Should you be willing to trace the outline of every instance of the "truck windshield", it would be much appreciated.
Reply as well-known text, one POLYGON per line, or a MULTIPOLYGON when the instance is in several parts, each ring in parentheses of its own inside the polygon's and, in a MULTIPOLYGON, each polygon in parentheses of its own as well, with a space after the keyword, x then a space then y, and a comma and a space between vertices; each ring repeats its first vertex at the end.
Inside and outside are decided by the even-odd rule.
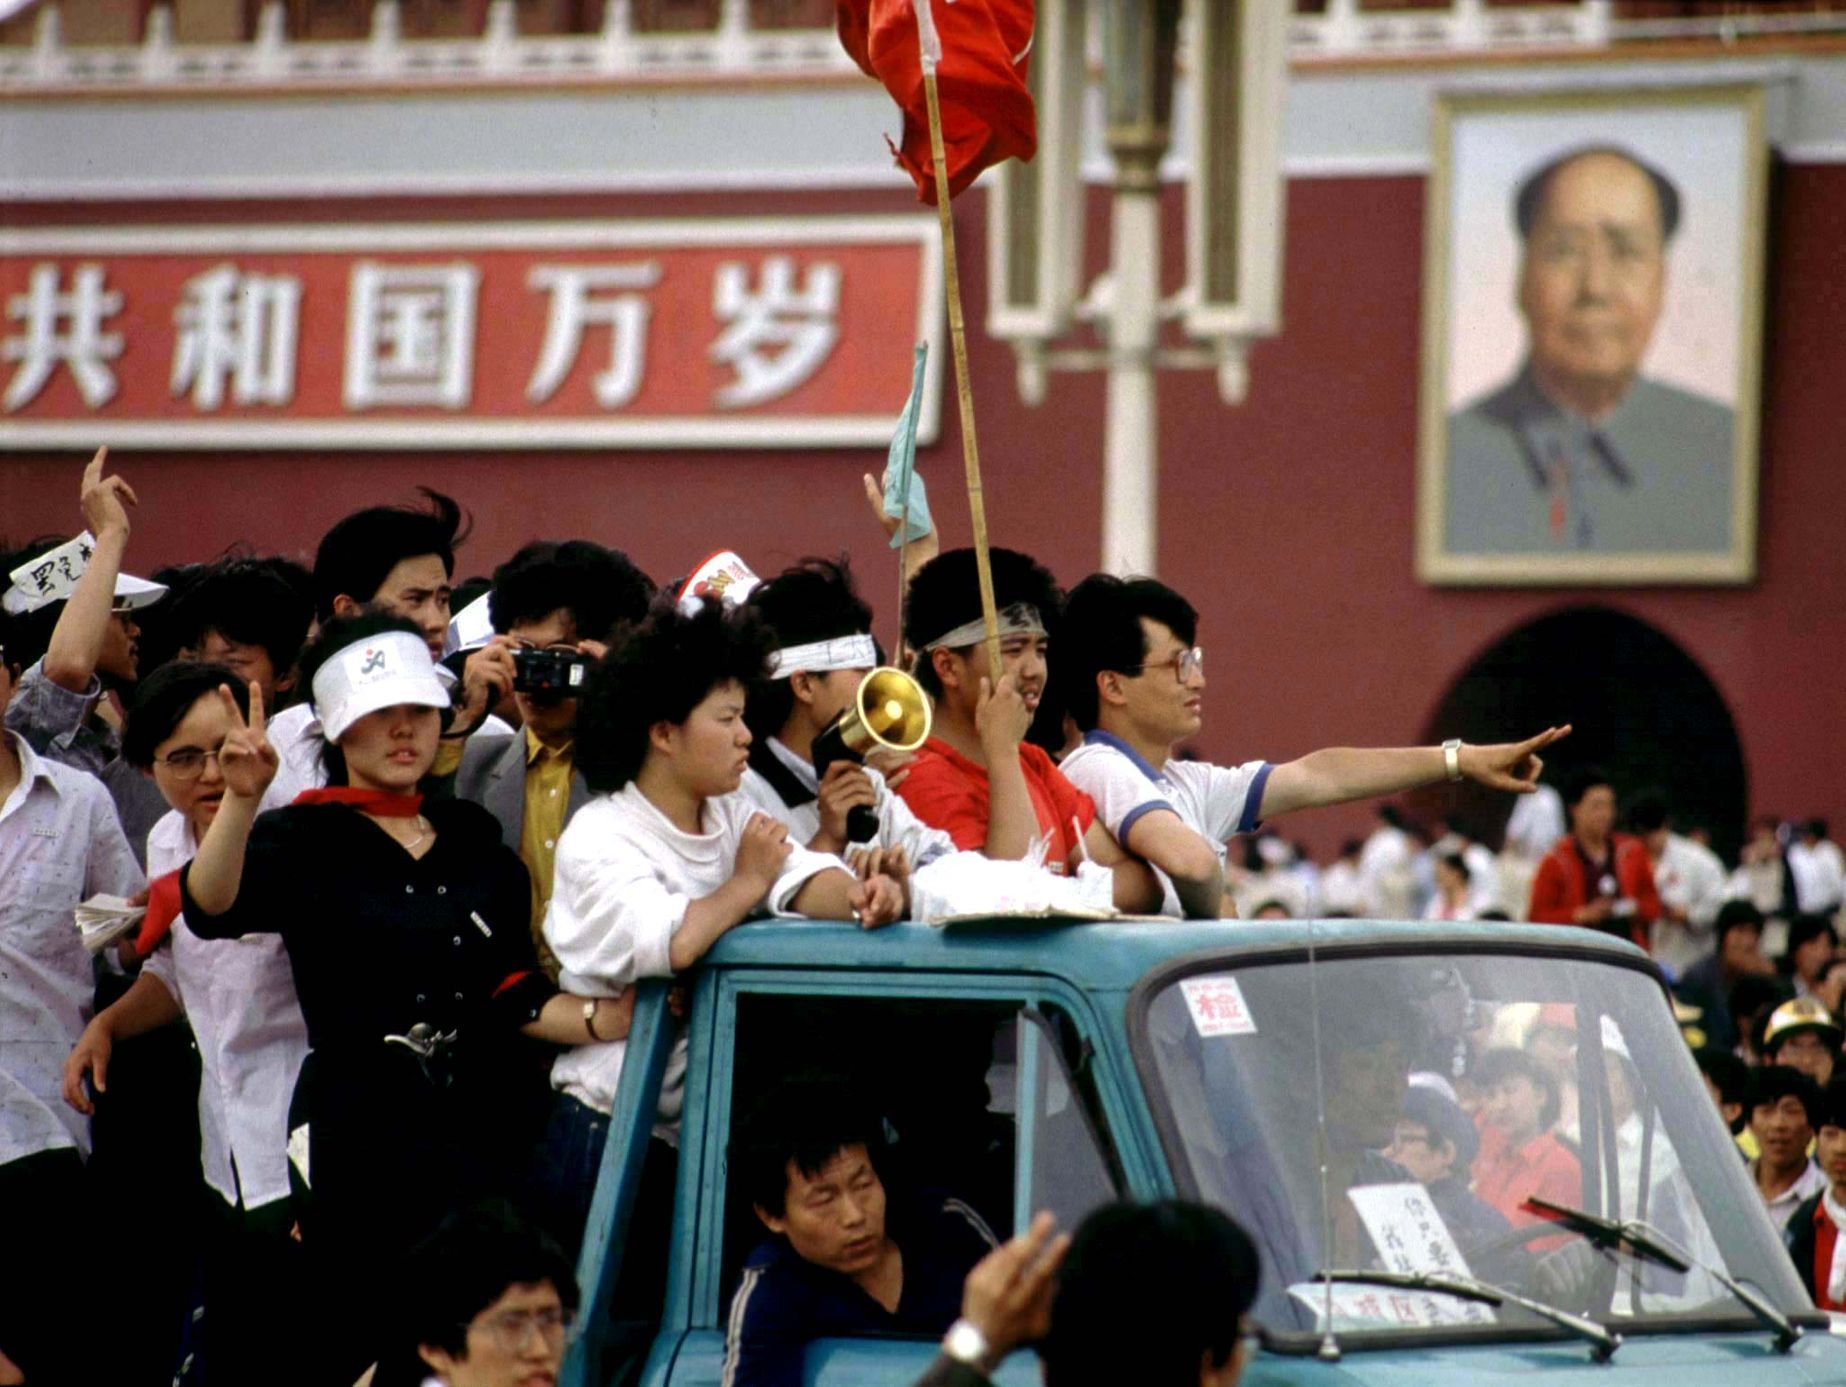
POLYGON ((1449 1272, 1472 1276, 1617 1327, 1749 1316, 1717 1279, 1696 1265, 1686 1273, 1598 1247, 1546 1221, 1525 1202, 1534 1196, 1617 1220, 1643 1219, 1697 1259, 1757 1288, 1784 1313, 1813 1312, 1681 1038, 1657 981, 1639 970, 1583 956, 1345 955, 1188 972, 1157 989, 1140 1015, 1138 1042, 1181 1190, 1226 1209, 1254 1235, 1263 1256, 1263 1284, 1256 1315, 1281 1346, 1311 1343, 1330 1326, 1339 1335, 1549 1330, 1529 1312, 1394 1288, 1319 1281, 1321 1271, 1449 1272))

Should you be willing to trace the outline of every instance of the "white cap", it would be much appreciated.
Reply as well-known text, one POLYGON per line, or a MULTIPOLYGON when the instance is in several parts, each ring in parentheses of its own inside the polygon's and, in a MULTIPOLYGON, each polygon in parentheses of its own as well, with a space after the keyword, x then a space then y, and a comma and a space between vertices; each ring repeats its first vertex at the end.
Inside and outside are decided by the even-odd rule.
POLYGON ((327 741, 335 743, 354 723, 371 712, 406 704, 440 708, 451 707, 450 697, 438 678, 424 637, 404 631, 389 631, 358 640, 334 653, 315 673, 312 683, 313 704, 327 741))
MULTIPOLYGON (((7 575, 11 583, 0 598, 0 607, 10 614, 23 615, 72 596, 94 550, 95 538, 88 531, 15 568, 7 575)), ((130 609, 144 608, 160 600, 169 591, 165 585, 118 572, 114 590, 118 606, 130 609)))

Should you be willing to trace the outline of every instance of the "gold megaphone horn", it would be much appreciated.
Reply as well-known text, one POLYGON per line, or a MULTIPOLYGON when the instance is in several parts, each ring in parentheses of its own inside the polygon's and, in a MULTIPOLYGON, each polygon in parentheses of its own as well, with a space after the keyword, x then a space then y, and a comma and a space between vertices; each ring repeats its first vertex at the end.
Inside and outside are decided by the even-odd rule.
MULTIPOLYGON (((861 681, 851 704, 813 742, 813 761, 817 775, 824 777, 830 764, 841 759, 859 763, 876 747, 905 753, 917 749, 928 738, 932 723, 930 702, 919 684, 910 674, 890 666, 872 669, 861 681)), ((878 821, 874 811, 859 805, 848 817, 848 842, 868 841, 877 837, 878 821)))

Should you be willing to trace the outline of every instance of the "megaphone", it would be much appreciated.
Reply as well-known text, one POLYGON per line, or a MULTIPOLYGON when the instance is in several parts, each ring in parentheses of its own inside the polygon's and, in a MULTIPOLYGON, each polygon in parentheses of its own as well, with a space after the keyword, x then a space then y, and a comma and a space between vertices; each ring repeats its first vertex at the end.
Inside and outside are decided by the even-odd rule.
MULTIPOLYGON (((896 668, 882 667, 871 670, 859 684, 852 703, 813 741, 813 761, 817 777, 824 777, 831 764, 842 759, 861 765, 867 753, 878 747, 905 753, 920 747, 929 735, 932 721, 929 700, 914 677, 896 668)), ((847 842, 866 842, 876 838, 879 826, 874 810, 858 805, 848 813, 847 842)))

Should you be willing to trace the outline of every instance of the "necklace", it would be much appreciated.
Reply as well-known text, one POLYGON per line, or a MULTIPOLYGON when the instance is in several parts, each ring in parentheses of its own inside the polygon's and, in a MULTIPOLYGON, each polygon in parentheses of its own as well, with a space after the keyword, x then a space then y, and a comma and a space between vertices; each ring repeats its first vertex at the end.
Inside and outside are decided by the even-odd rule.
POLYGON ((422 826, 422 831, 414 838, 406 842, 401 842, 406 851, 412 851, 430 836, 433 828, 425 817, 419 814, 416 821, 422 826))

